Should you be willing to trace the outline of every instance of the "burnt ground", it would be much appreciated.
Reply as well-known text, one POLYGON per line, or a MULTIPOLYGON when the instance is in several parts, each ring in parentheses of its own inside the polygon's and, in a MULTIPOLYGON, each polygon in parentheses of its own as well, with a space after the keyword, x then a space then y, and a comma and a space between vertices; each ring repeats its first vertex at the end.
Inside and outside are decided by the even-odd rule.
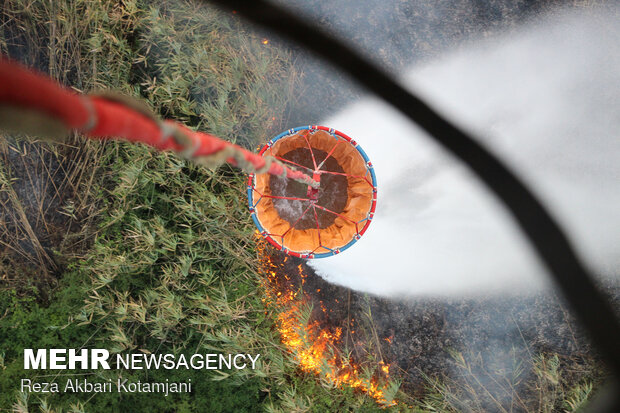
MULTIPOLYGON (((497 402, 507 408, 513 406, 514 411, 536 411, 540 395, 541 379, 535 375, 535 368, 540 366, 541 356, 551 358, 557 356, 560 382, 570 388, 585 379, 598 380, 604 375, 604 369, 583 332, 561 299, 552 292, 529 296, 522 296, 467 299, 394 299, 369 295, 331 284, 316 275, 304 260, 288 257, 277 251, 271 250, 271 260, 276 264, 280 287, 283 294, 301 289, 313 305, 311 322, 317 321, 326 329, 342 328, 343 333, 338 346, 344 355, 350 351, 355 361, 381 360, 390 365, 390 375, 401 381, 401 390, 410 397, 424 396, 435 379, 440 379, 458 393, 463 406, 477 403, 485 411, 498 409, 497 402)), ((609 287, 606 292, 616 304, 620 304, 620 287, 609 287)))
MULTIPOLYGON (((98 160, 102 145, 71 136, 63 143, 51 144, 33 137, 19 136, 1 132, 0 137, 0 288, 14 288, 21 294, 34 294, 39 300, 46 301, 49 289, 53 287, 64 271, 66 262, 86 250, 90 241, 87 230, 91 225, 96 203, 87 197, 99 164, 98 160)), ((57 47, 49 25, 30 26, 30 18, 8 6, 0 10, 0 37, 4 43, 2 53, 41 72, 50 74, 62 84, 81 87, 83 78, 79 62, 79 53, 69 53, 61 47, 57 47)))
POLYGON ((45 142, 26 140, 4 135, 0 147, 0 285, 16 287, 23 292, 34 286, 44 300, 48 289, 54 286, 64 268, 66 256, 84 250, 88 241, 81 231, 88 214, 84 190, 92 176, 95 165, 85 163, 91 148, 75 140, 63 145, 51 145, 45 142))
MULTIPOLYGON (((551 292, 532 296, 466 299, 427 299, 407 300, 391 299, 362 294, 343 287, 332 285, 318 277, 303 261, 290 257, 284 265, 281 276, 288 275, 292 280, 288 289, 301 287, 297 267, 301 265, 306 276, 303 290, 314 305, 313 318, 326 326, 343 328, 341 347, 345 353, 350 349, 358 361, 369 357, 391 363, 390 373, 397 372, 405 393, 414 397, 426 393, 433 378, 440 378, 465 403, 457 410, 469 410, 473 405, 484 411, 498 411, 500 404, 514 411, 538 411, 542 392, 550 385, 536 367, 554 365, 540 358, 557 356, 562 383, 567 389, 588 377, 602 377, 604 370, 590 344, 560 297, 551 292)), ((402 72, 407 66, 437 57, 445 51, 477 38, 492 37, 511 30, 544 12, 567 6, 580 7, 579 2, 563 1, 460 0, 429 2, 402 0, 386 0, 379 8, 374 0, 363 0, 351 3, 344 0, 306 2, 301 0, 284 2, 316 23, 357 46, 362 52, 392 73, 402 72)), ((291 126, 319 123, 347 104, 360 98, 364 93, 338 72, 292 45, 305 76, 300 99, 292 103, 287 115, 291 126)), ((614 286, 606 291, 617 305, 620 301, 620 287, 614 286)), ((284 262, 277 251, 271 260, 284 262)))
POLYGON ((54 214, 62 201, 61 191, 53 191, 54 187, 63 186, 63 177, 55 175, 65 175, 60 172, 59 159, 41 145, 23 142, 10 138, 5 141, 1 152, 3 188, 0 194, 0 242, 2 246, 0 253, 5 268, 13 264, 14 274, 5 273, 2 280, 11 282, 20 273, 30 268, 38 272, 33 278, 40 286, 54 282, 52 275, 59 269, 54 256, 53 246, 59 244, 60 227, 64 227, 69 217, 54 214), (42 174, 43 166, 51 172, 42 174))

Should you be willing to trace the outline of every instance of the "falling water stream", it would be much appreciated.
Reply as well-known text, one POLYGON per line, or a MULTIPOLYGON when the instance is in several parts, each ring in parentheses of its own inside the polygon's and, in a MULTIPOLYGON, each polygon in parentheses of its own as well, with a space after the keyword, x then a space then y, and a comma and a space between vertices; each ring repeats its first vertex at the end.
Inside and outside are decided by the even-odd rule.
MULTIPOLYGON (((435 61, 411 68, 402 78, 403 82, 460 125, 469 130, 519 174, 562 224, 583 259, 602 277, 618 275, 620 265, 620 28, 612 13, 576 12, 555 13, 516 29, 499 39, 474 41, 435 61)), ((434 144, 427 136, 384 103, 368 97, 323 122, 355 138, 368 153, 376 168, 379 190, 377 214, 367 233, 356 245, 340 255, 310 262, 317 273, 329 281, 363 291, 384 295, 414 296, 483 295, 537 291, 549 287, 544 269, 505 209, 467 169, 434 144)))

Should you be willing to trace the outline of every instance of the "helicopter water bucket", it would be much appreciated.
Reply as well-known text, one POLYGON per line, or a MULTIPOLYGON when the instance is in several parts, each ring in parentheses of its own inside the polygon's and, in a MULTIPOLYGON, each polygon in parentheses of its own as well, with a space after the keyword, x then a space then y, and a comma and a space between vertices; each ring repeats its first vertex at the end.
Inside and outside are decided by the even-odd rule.
POLYGON ((319 183, 317 188, 279 176, 265 174, 250 174, 248 184, 248 201, 252 217, 261 235, 275 247, 291 255, 303 258, 321 258, 338 254, 351 246, 364 234, 373 218, 376 206, 377 192, 376 178, 372 164, 363 149, 352 139, 343 133, 323 126, 302 126, 285 131, 268 142, 258 153, 263 156, 272 156, 285 164, 305 173, 319 183))

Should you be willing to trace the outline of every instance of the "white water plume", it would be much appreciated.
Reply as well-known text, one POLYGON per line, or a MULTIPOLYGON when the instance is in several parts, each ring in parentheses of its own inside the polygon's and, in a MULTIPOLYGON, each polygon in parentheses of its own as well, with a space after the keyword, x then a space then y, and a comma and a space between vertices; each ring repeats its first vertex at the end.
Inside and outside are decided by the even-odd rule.
MULTIPOLYGON (((620 269, 620 37, 616 9, 600 14, 578 15, 574 12, 534 22, 500 39, 471 44, 439 60, 414 69, 404 77, 404 82, 448 116, 482 139, 484 144, 508 163, 530 186, 564 227, 581 257, 600 275, 617 275, 620 269)), ((346 109, 323 123, 353 136, 368 153, 376 168, 379 191, 377 214, 368 231, 356 245, 336 257, 311 261, 317 273, 330 281, 356 289, 384 295, 429 296, 511 293, 541 290, 549 284, 547 274, 507 212, 467 169, 447 155, 418 129, 381 101, 369 98, 346 109)))

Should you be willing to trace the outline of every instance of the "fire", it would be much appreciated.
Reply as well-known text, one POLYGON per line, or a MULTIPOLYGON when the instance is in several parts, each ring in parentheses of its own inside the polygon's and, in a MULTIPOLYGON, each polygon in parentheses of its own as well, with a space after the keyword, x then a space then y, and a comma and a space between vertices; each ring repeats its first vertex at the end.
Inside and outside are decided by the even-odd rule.
MULTIPOLYGON (((320 325, 319 321, 311 321, 307 297, 302 291, 294 292, 295 288, 288 275, 282 276, 287 257, 279 264, 275 263, 266 250, 266 243, 259 239, 258 246, 262 270, 265 275, 265 286, 268 297, 267 301, 277 310, 277 322, 282 342, 289 351, 294 355, 302 370, 319 375, 339 387, 348 386, 366 393, 385 407, 396 405, 394 401, 386 399, 385 393, 386 385, 380 384, 376 374, 371 378, 362 377, 361 368, 352 360, 348 357, 340 354, 337 345, 343 336, 341 328, 320 325)), ((386 382, 389 377, 389 366, 380 361, 377 372, 386 382)), ((306 276, 301 263, 298 267, 302 287, 304 284, 306 276)), ((321 310, 326 313, 326 309, 321 301, 321 310)))
POLYGON ((269 40, 267 39, 263 39, 262 42, 263 45, 265 45, 269 44, 269 40))

